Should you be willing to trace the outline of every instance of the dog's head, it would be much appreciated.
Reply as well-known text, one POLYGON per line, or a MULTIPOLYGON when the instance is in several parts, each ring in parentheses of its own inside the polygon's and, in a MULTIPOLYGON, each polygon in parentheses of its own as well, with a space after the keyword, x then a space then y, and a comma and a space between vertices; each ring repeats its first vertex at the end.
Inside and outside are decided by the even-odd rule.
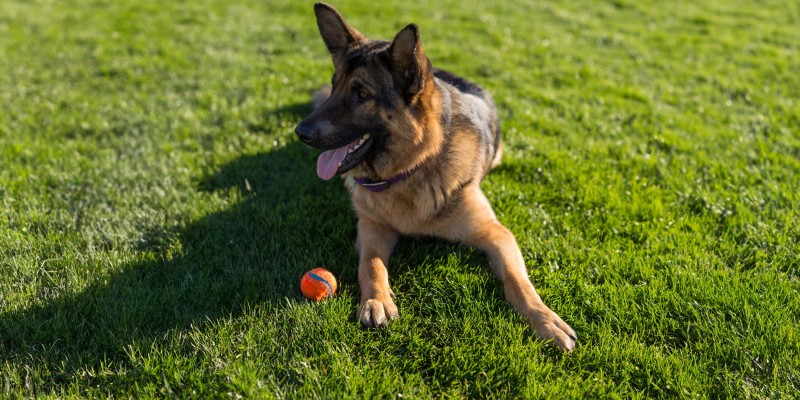
POLYGON ((320 33, 333 59, 335 69, 331 84, 330 96, 294 129, 301 141, 315 148, 326 150, 318 157, 317 170, 319 177, 326 180, 349 171, 371 176, 397 172, 405 166, 404 153, 412 153, 423 141, 424 125, 431 108, 430 100, 433 83, 432 67, 423 50, 417 26, 412 24, 402 29, 391 42, 368 39, 347 24, 335 9, 323 3, 317 3, 314 8, 320 33))

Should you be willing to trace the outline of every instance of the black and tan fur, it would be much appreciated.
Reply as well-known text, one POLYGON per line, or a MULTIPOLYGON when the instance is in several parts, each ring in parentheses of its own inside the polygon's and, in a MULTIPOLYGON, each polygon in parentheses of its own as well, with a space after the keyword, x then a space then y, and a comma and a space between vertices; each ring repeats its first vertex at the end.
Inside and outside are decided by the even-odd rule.
POLYGON ((502 151, 497 113, 489 94, 476 85, 445 71, 434 69, 423 51, 417 25, 407 25, 391 42, 369 40, 347 24, 336 10, 319 2, 314 6, 319 30, 333 58, 335 69, 329 97, 296 127, 296 132, 302 141, 313 147, 324 149, 340 148, 369 135, 364 145, 343 161, 336 173, 346 178, 358 220, 359 283, 362 294, 357 318, 367 327, 382 327, 399 315, 388 280, 389 259, 400 235, 433 236, 474 246, 486 253, 496 276, 501 280, 507 300, 531 325, 539 337, 553 340, 561 349, 572 350, 576 344, 576 333, 555 313, 543 303, 529 279, 522 255, 512 233, 499 223, 479 184, 489 169, 499 163, 502 151), (381 181, 408 172, 408 177, 382 192, 373 192, 351 181, 353 177, 381 181))

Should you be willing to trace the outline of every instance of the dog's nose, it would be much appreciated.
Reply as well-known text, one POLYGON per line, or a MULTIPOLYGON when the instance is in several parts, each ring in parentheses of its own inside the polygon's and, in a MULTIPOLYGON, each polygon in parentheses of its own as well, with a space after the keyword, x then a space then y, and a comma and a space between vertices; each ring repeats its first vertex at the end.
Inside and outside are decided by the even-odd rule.
POLYGON ((295 133, 301 141, 308 144, 314 140, 316 136, 316 130, 312 124, 306 123, 306 121, 302 121, 295 129, 295 133))

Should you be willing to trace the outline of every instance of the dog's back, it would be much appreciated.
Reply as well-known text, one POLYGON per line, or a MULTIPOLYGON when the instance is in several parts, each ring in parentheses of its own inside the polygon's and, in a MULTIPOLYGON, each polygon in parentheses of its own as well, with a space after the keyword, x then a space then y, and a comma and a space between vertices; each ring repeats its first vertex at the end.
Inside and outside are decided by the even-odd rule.
POLYGON ((501 130, 495 105, 489 93, 476 84, 445 70, 435 69, 434 76, 439 82, 442 89, 449 92, 451 100, 450 108, 454 114, 456 123, 465 123, 477 128, 479 134, 480 146, 485 155, 485 160, 490 161, 484 169, 484 173, 499 164, 502 154, 501 130))

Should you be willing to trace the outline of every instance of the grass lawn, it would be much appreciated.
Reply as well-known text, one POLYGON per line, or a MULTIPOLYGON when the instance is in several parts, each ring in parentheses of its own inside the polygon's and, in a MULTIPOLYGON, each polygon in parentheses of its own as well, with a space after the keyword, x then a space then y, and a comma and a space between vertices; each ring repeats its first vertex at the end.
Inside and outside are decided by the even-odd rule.
POLYGON ((419 24, 425 49, 435 66, 460 73, 489 89, 500 108, 506 145, 505 161, 482 184, 501 221, 516 234, 533 281, 544 301, 578 332, 580 346, 568 356, 540 341, 510 308, 483 255, 469 248, 429 239, 400 241, 389 272, 401 317, 383 331, 363 330, 354 317, 359 295, 356 279, 355 219, 341 181, 321 182, 315 175, 316 152, 298 143, 292 129, 309 111, 310 92, 329 80, 333 66, 317 31, 310 1, 3 0, 0 4, 0 397, 261 398, 489 397, 594 398, 790 398, 800 391, 800 5, 797 1, 539 1, 336 2, 348 22, 372 38, 390 38, 409 21, 419 24), (308 303, 297 290, 302 273, 319 265, 331 270, 340 281, 341 292, 329 302, 308 303))

